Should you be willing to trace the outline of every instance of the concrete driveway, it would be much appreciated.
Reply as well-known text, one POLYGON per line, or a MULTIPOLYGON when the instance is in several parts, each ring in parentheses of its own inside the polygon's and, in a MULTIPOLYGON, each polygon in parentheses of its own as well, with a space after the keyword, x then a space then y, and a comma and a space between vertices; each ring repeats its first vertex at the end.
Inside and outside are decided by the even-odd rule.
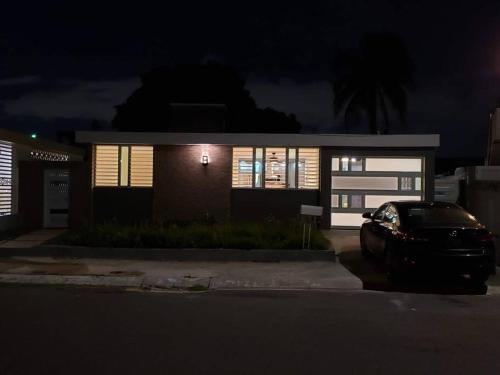
POLYGON ((443 294, 496 294, 500 293, 500 275, 498 271, 496 276, 491 276, 486 285, 482 287, 473 287, 467 279, 463 277, 459 277, 451 279, 430 278, 423 276, 419 279, 406 281, 397 283, 391 282, 387 279, 383 261, 371 258, 368 259, 362 256, 359 241, 359 230, 329 230, 324 232, 325 236, 330 240, 340 263, 350 272, 360 279, 363 285, 363 289, 370 290, 418 293, 443 294))

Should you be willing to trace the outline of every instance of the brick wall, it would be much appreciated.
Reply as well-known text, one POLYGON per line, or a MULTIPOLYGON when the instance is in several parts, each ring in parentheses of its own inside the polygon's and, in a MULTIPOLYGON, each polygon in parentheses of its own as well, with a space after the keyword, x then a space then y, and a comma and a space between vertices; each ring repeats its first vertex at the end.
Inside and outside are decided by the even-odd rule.
POLYGON ((219 219, 224 219, 230 215, 231 179, 231 162, 232 158, 231 147, 211 145, 187 145, 185 146, 155 146, 154 157, 154 182, 153 205, 153 217, 158 220, 167 219, 189 220, 199 218, 208 214, 219 219), (205 166, 201 164, 201 157, 205 150, 209 157, 209 164, 205 166))

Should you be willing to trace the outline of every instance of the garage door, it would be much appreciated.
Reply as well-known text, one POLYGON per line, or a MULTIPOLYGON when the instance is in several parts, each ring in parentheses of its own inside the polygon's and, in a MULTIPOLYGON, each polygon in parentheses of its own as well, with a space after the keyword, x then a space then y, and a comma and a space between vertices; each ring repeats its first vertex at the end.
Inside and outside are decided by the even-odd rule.
POLYGON ((372 212, 384 202, 402 200, 422 200, 424 196, 424 158, 418 157, 396 157, 341 155, 332 156, 331 187, 331 226, 338 228, 355 228, 360 226, 364 220, 361 216, 362 212, 370 211, 372 212))

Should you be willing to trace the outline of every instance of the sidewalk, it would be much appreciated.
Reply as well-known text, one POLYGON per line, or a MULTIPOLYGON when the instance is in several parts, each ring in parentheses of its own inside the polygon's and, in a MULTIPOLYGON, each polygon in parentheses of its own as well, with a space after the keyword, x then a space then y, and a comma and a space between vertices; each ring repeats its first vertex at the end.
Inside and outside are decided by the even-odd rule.
POLYGON ((100 259, 78 259, 13 257, 0 259, 0 283, 18 283, 103 286, 115 287, 206 290, 215 289, 307 289, 362 290, 362 282, 349 272, 339 263, 326 261, 261 263, 255 262, 202 262, 150 261, 100 259))

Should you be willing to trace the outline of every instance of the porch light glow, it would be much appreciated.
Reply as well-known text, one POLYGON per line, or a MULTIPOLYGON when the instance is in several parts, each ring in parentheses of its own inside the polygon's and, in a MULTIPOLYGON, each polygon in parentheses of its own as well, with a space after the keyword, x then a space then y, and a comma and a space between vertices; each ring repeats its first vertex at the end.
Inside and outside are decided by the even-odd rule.
POLYGON ((204 154, 205 155, 202 155, 201 161, 202 165, 208 165, 209 161, 208 155, 204 154))

